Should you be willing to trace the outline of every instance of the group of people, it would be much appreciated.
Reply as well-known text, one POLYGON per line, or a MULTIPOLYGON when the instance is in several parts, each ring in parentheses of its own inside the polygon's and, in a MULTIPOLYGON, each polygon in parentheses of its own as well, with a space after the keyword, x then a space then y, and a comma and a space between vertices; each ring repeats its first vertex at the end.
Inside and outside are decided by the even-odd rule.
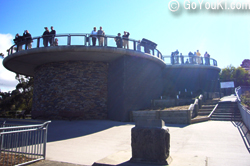
POLYGON ((47 47, 49 42, 50 44, 50 46, 58 46, 58 40, 59 39, 55 38, 56 32, 57 31, 55 31, 53 26, 51 26, 51 31, 49 31, 48 27, 45 27, 45 30, 42 36, 43 38, 43 43, 44 47, 47 47))
MULTIPOLYGON (((56 36, 56 31, 55 31, 53 26, 51 26, 51 31, 49 31, 48 27, 44 27, 45 30, 43 34, 42 33, 43 43, 44 47, 48 47, 49 43, 50 45, 51 46, 58 46, 58 39, 54 37, 56 36)), ((33 41, 31 35, 28 30, 25 30, 22 37, 18 34, 16 34, 14 41, 17 46, 17 48, 18 50, 22 50, 22 45, 27 44, 28 49, 32 48, 32 43, 33 41)), ((95 26, 91 32, 90 36, 92 39, 92 45, 95 47, 98 39, 99 46, 104 46, 104 39, 105 33, 101 25, 100 28, 97 32, 97 30, 95 26)), ((114 38, 118 49, 119 48, 129 49, 129 37, 130 33, 125 31, 124 30, 124 35, 121 36, 121 33, 117 33, 119 34, 114 38)), ((140 39, 137 43, 137 51, 141 51, 140 43, 140 39)), ((89 39, 86 40, 89 42, 89 39)))
MULTIPOLYGON (((189 58, 188 60, 187 58, 185 64, 203 64, 203 60, 199 51, 198 49, 197 52, 192 53, 191 50, 188 54, 189 58)), ((174 64, 179 64, 179 58, 180 56, 181 64, 184 64, 184 58, 181 52, 179 56, 179 52, 177 49, 176 51, 171 53, 171 63, 174 64)), ((205 51, 204 57, 205 61, 205 65, 210 65, 210 55, 206 52, 205 51)))
POLYGON ((118 33, 118 37, 117 35, 114 39, 116 43, 117 47, 118 48, 122 48, 122 46, 125 50, 126 48, 129 49, 129 42, 128 41, 130 33, 125 31, 124 30, 124 34, 121 38, 121 33, 118 33))
MULTIPOLYGON (((100 26, 100 30, 99 28, 98 32, 95 26, 91 32, 90 37, 92 37, 92 45, 95 46, 96 46, 96 42, 98 39, 99 46, 103 46, 104 44, 104 39, 105 33, 103 29, 102 30, 102 26, 100 26)), ((121 47, 129 49, 129 43, 128 41, 130 33, 125 31, 124 30, 124 34, 122 37, 120 32, 119 34, 118 32, 118 34, 114 39, 116 43, 118 49, 119 48, 123 48, 121 47)))
POLYGON ((101 26, 100 27, 100 28, 97 32, 96 27, 94 27, 90 35, 91 38, 92 36, 92 45, 95 46, 96 46, 96 41, 98 38, 99 46, 103 46, 104 44, 104 39, 105 33, 101 26))
POLYGON ((32 37, 28 30, 25 30, 23 34, 23 36, 21 36, 17 33, 15 37, 15 39, 13 39, 15 44, 17 45, 17 51, 20 50, 22 50, 22 46, 25 44, 27 44, 27 49, 31 49, 32 47, 32 37))

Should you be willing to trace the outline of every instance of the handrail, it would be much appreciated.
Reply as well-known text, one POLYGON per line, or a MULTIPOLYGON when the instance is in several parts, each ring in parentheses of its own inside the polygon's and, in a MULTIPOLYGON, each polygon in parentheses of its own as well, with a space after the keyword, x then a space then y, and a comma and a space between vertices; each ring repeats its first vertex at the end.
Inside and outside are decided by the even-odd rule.
MULTIPOLYGON (((13 45, 7 50, 8 54, 8 55, 25 50, 31 49, 34 48, 46 47, 46 44, 45 47, 41 41, 40 43, 41 39, 49 40, 47 42, 48 44, 51 39, 53 43, 55 38, 59 38, 58 46, 72 45, 93 46, 92 40, 90 40, 94 37, 97 38, 96 42, 96 46, 101 47, 116 47, 116 45, 115 40, 116 36, 108 35, 103 35, 105 36, 99 35, 91 36, 91 34, 81 33, 72 33, 68 34, 64 34, 50 35, 34 37, 30 40, 25 40, 13 45), (77 42, 72 43, 72 41, 75 37, 79 37, 78 38, 77 42), (103 43, 99 45, 99 40, 102 36, 103 40, 103 43), (33 42, 33 47, 32 45, 33 42)), ((150 52, 145 52, 145 48, 145 47, 140 44, 138 40, 132 39, 128 38, 130 39, 124 39, 127 41, 130 48, 127 49, 131 50, 147 53, 158 58, 162 60, 164 59, 161 53, 158 49, 150 49, 150 52)))
POLYGON ((166 64, 177 65, 204 65, 213 66, 217 66, 217 61, 215 59, 206 57, 192 56, 183 55, 173 56, 163 55, 164 59, 164 61, 166 64))

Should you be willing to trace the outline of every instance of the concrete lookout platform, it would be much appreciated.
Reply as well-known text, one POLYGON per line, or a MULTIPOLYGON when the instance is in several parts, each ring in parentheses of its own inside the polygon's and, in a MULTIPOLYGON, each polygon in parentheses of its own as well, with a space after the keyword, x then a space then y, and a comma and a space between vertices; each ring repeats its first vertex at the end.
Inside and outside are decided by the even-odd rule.
POLYGON ((33 97, 32 118, 47 119, 108 119, 122 121, 129 121, 129 111, 149 107, 151 99, 157 98, 161 95, 163 90, 162 71, 166 65, 162 60, 152 55, 137 51, 111 47, 77 46, 55 46, 53 47, 47 47, 30 49, 11 54, 4 59, 3 64, 6 68, 14 72, 34 77, 34 90, 33 97))

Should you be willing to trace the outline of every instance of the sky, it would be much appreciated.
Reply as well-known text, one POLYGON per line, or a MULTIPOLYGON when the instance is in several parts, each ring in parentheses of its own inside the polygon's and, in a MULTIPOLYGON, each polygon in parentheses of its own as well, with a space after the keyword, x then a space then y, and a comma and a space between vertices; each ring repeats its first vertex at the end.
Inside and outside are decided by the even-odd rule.
MULTIPOLYGON (((177 49, 185 56, 191 51, 199 50, 202 55, 207 51, 211 57, 217 60, 218 67, 223 68, 232 65, 236 67, 240 66, 244 59, 250 59, 250 9, 243 9, 243 2, 250 2, 249 0, 191 0, 130 0, 97 0, 93 1, 87 0, 0 0, 0 52, 7 56, 6 51, 13 44, 13 40, 16 33, 22 34, 24 30, 28 30, 33 37, 41 36, 44 31, 44 27, 54 26, 57 34, 78 33, 90 33, 95 25, 98 30, 101 25, 107 35, 115 35, 120 32, 126 31, 130 32, 130 38, 138 40, 145 38, 157 43, 157 48, 164 55, 169 55, 177 49), (175 12, 172 11, 180 8, 175 12)), ((15 73, 8 71, 2 64, 2 59, 0 59, 0 88, 2 92, 14 90, 17 83, 15 79, 15 73)))

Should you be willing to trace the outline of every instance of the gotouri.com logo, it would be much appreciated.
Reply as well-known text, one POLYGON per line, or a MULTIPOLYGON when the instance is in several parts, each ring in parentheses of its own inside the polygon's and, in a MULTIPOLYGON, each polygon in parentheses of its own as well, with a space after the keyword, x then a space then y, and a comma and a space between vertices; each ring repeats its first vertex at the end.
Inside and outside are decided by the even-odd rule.
POLYGON ((175 12, 179 9, 180 5, 178 1, 176 0, 171 0, 168 5, 170 11, 175 12))

